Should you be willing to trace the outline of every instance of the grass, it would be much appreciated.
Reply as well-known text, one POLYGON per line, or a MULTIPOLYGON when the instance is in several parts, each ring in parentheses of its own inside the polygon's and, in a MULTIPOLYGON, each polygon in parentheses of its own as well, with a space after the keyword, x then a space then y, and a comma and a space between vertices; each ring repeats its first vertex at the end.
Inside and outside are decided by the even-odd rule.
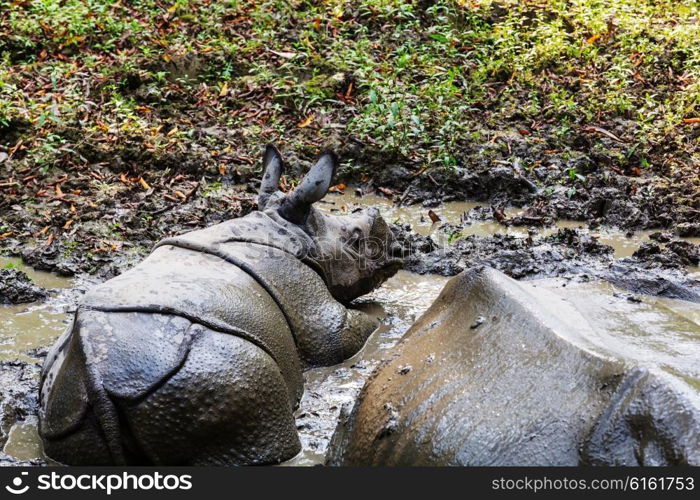
POLYGON ((692 1, 638 0, 443 1, 336 0, 316 1, 168 0, 9 0, 0 6, 0 150, 12 155, 15 170, 66 168, 103 162, 118 172, 178 168, 183 158, 193 157, 215 177, 226 170, 242 174, 257 167, 260 145, 276 139, 306 160, 328 145, 358 143, 384 163, 403 162, 427 168, 451 168, 468 163, 465 151, 496 139, 503 130, 515 130, 531 144, 545 144, 549 150, 576 151, 581 128, 592 125, 624 136, 624 143, 585 145, 616 168, 635 173, 672 168, 697 169, 700 153, 697 119, 700 115, 700 3, 692 1))

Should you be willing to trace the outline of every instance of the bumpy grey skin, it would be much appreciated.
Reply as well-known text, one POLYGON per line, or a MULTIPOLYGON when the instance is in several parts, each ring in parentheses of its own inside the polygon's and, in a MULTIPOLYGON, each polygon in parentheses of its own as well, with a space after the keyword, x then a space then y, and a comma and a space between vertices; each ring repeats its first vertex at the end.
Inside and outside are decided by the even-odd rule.
POLYGON ((481 268, 467 271, 450 280, 436 301, 408 332, 392 360, 377 370, 366 384, 350 415, 346 414, 332 441, 328 462, 332 465, 512 466, 651 465, 700 464, 700 393, 695 376, 676 376, 663 369, 624 359, 588 341, 595 336, 590 328, 591 322, 557 295, 523 285, 494 270, 481 268))
POLYGON ((325 216, 311 206, 327 192, 337 162, 332 155, 324 155, 296 191, 289 195, 276 192, 283 162, 277 150, 268 146, 264 160, 265 172, 259 199, 260 212, 160 242, 150 256, 133 269, 88 291, 78 308, 73 323, 52 348, 43 367, 40 397, 40 432, 47 455, 62 463, 76 465, 140 464, 187 465, 230 465, 278 463, 294 456, 301 449, 292 413, 303 392, 303 368, 337 363, 357 353, 376 326, 376 320, 343 304, 370 290, 395 273, 402 263, 390 255, 393 243, 388 227, 376 211, 344 217, 325 216), (355 243, 356 236, 373 241, 369 255, 366 242, 355 243), (350 245, 352 250, 334 254, 330 251, 350 245))

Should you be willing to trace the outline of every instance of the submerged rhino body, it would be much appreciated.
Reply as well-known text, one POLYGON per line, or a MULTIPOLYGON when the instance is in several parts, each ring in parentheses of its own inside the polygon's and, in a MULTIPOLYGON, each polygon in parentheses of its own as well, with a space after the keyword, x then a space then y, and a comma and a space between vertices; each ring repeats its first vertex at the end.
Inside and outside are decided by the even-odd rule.
POLYGON ((583 286, 547 287, 543 285, 519 283, 494 270, 481 268, 466 271, 449 281, 436 301, 406 334, 391 361, 380 367, 366 383, 351 413, 344 416, 332 442, 328 463, 335 465, 414 465, 527 466, 700 464, 700 327, 688 311, 654 313, 641 304, 583 286))
POLYGON ((398 269, 400 262, 387 254, 392 242, 387 226, 376 212, 343 217, 324 216, 311 207, 327 190, 335 168, 335 158, 326 154, 295 192, 286 196, 276 191, 283 164, 277 150, 268 147, 264 160, 265 172, 259 199, 260 211, 241 218, 160 242, 150 256, 131 270, 90 290, 81 302, 71 325, 49 352, 42 374, 40 398, 40 432, 47 456, 66 464, 253 464, 276 463, 293 457, 301 449, 292 412, 303 393, 303 368, 337 363, 357 353, 375 327, 375 320, 343 305, 381 283, 398 269), (368 255, 365 242, 372 238, 374 254, 368 255))

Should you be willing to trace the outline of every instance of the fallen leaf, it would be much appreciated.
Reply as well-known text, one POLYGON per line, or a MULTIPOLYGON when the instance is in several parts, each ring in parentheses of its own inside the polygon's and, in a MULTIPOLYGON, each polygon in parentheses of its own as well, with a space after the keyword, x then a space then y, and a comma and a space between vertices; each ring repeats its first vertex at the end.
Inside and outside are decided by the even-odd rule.
POLYGON ((588 44, 594 44, 597 40, 601 38, 601 34, 596 34, 590 37, 586 40, 588 44))
POLYGON ((623 140, 618 137, 614 134, 600 127, 594 126, 585 126, 582 130, 589 132, 596 132, 606 136, 618 142, 624 142, 623 140))
POLYGON ((144 177, 139 177, 139 182, 142 187, 144 190, 148 190, 151 189, 150 185, 142 178, 144 177))
POLYGON ((66 221, 66 222, 62 228, 64 230, 68 230, 74 222, 73 218, 66 221))
POLYGON ((314 119, 314 115, 312 114, 297 124, 298 129, 299 128, 303 128, 307 127, 312 123, 314 119))
POLYGON ((441 219, 433 210, 429 210, 428 213, 428 215, 432 222, 435 223, 439 222, 441 219))
POLYGON ((393 196, 394 194, 394 192, 390 189, 382 187, 378 187, 377 189, 382 193, 387 196, 393 196))
POLYGON ((494 218, 499 222, 503 222, 506 218, 506 216, 502 209, 496 207, 496 206, 492 205, 491 207, 494 218))
POLYGON ((131 183, 127 178, 125 174, 126 173, 121 173, 119 176, 120 181, 126 185, 129 186, 131 183))
POLYGON ((693 124, 700 123, 700 118, 689 118, 687 119, 683 119, 683 123, 688 124, 693 124))
POLYGON ((50 246, 53 243, 54 239, 54 235, 53 233, 49 235, 46 242, 46 246, 50 246))
POLYGON ((13 233, 14 232, 10 231, 8 232, 7 232, 0 234, 0 239, 4 239, 9 237, 13 235, 13 233))
POLYGON ((228 82, 224 82, 224 83, 219 93, 219 97, 221 97, 225 96, 228 92, 229 88, 228 87, 228 82))
POLYGON ((184 200, 186 199, 186 195, 180 191, 179 190, 175 190, 174 193, 177 197, 182 199, 184 200))
POLYGON ((218 167, 219 172, 222 176, 226 174, 227 168, 225 164, 220 164, 218 167))
POLYGON ((294 52, 281 52, 268 49, 269 52, 285 59, 290 59, 294 58, 297 54, 294 52))
POLYGON ((347 188, 346 184, 342 184, 342 183, 330 187, 328 190, 330 192, 341 192, 347 188))

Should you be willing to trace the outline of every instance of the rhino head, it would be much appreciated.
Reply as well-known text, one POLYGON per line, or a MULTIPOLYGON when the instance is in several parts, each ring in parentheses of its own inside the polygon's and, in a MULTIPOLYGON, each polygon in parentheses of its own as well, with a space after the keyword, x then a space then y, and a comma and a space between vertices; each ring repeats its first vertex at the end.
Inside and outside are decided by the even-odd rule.
POLYGON ((263 159, 263 176, 258 199, 259 210, 274 218, 280 217, 308 235, 315 242, 306 259, 313 262, 334 298, 343 303, 347 303, 358 297, 371 291, 397 272, 403 264, 399 245, 395 240, 390 229, 375 207, 340 216, 323 213, 312 205, 326 196, 338 163, 334 153, 324 153, 297 187, 292 192, 285 194, 279 190, 279 183, 284 167, 282 156, 274 146, 268 144, 263 159))

